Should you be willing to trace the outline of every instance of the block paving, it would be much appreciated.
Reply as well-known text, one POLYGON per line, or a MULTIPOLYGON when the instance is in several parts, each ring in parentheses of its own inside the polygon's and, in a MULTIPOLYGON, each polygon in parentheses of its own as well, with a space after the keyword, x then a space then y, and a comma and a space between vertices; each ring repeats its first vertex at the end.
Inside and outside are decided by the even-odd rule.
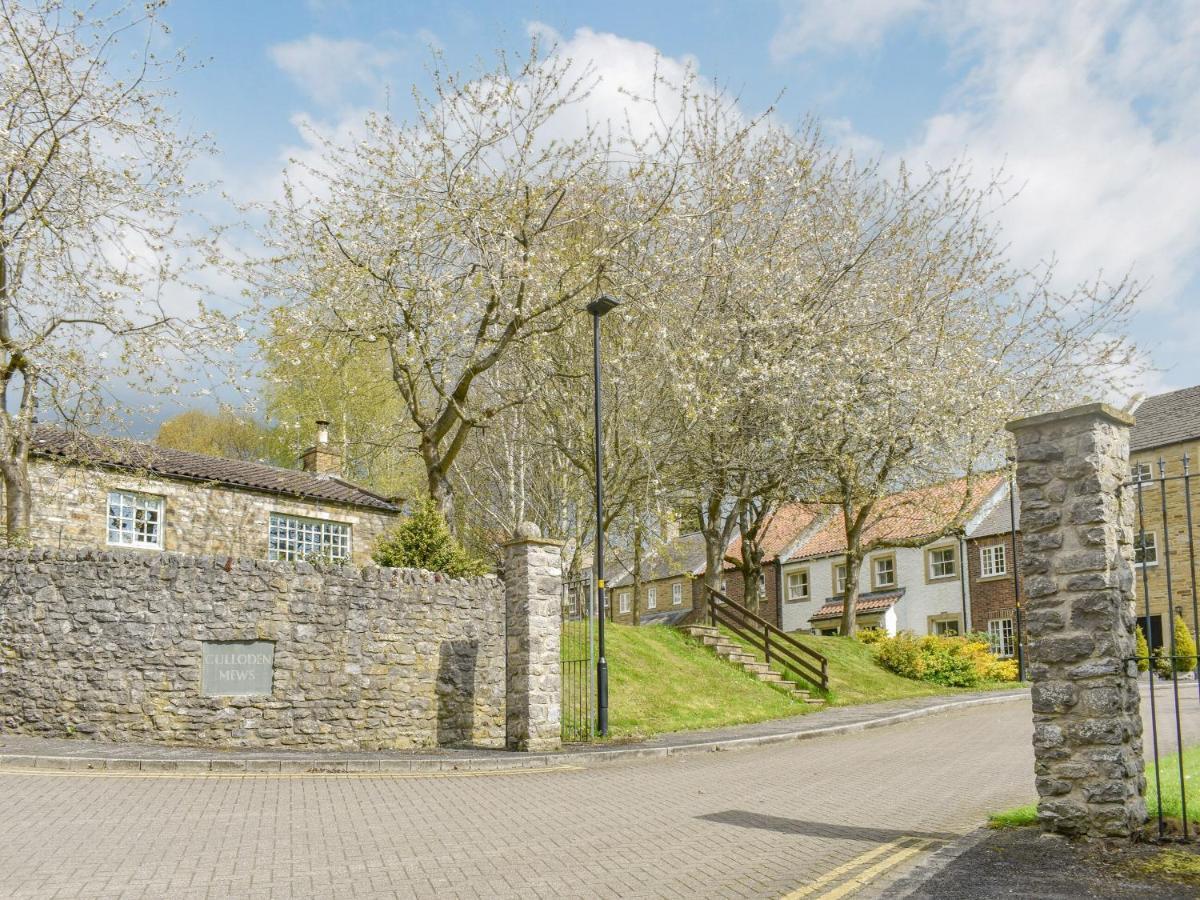
MULTIPOLYGON (((780 897, 888 841, 904 839, 935 849, 981 825, 989 812, 1026 802, 1034 796, 1029 702, 1022 700, 959 710, 877 729, 734 752, 697 754, 601 766, 495 773, 284 775, 45 772, 0 768, 0 896, 23 898, 100 897, 245 898, 336 897, 780 897)), ((1200 740, 1200 702, 1188 695, 1188 741, 1200 740)), ((869 896, 884 889, 883 881, 869 886, 869 896)))

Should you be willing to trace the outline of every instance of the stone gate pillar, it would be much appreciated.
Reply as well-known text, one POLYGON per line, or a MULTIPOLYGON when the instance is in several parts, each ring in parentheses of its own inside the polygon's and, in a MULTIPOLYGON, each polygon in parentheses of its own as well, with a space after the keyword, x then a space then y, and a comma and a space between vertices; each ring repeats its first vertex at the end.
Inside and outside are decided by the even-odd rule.
POLYGON ((522 523, 511 543, 507 543, 504 573, 506 600, 506 748, 534 752, 556 750, 561 747, 561 606, 562 600, 561 543, 542 539, 537 525, 522 523))
POLYGON ((1134 656, 1131 498, 1120 487, 1129 478, 1129 415, 1100 403, 1015 421, 1006 426, 1015 435, 1023 552, 1021 561, 1029 641, 1028 658, 1032 692, 1038 817, 1045 829, 1067 835, 1091 837, 1131 837, 1146 819, 1139 697, 1134 656))

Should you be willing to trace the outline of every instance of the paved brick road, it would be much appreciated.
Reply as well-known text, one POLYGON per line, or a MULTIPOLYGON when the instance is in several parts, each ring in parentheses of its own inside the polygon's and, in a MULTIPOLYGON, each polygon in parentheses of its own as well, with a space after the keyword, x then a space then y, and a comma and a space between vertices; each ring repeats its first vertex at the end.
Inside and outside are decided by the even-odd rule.
POLYGON ((1029 702, 1023 701, 969 709, 873 731, 733 753, 719 753, 580 770, 458 776, 178 776, 0 773, 0 895, 19 897, 592 897, 777 897, 883 843, 902 838, 925 838, 932 848, 979 825, 989 811, 1027 801, 1032 793, 1029 702))

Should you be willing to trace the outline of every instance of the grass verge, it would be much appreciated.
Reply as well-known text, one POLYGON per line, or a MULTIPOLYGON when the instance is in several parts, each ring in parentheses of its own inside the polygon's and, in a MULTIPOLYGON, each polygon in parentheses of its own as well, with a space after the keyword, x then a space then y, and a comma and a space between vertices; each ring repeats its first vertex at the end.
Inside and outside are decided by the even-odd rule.
MULTIPOLYGON (((1162 773, 1162 808, 1164 817, 1182 819, 1182 795, 1179 777, 1179 754, 1170 754, 1160 758, 1159 768, 1162 773)), ((997 828, 1026 826, 1036 824, 1037 820, 1036 804, 1029 804, 1024 806, 993 815, 989 819, 989 826, 997 828)), ((1185 749, 1183 753, 1184 779, 1187 784, 1194 787, 1200 784, 1200 746, 1185 749)), ((1147 788, 1146 793, 1147 806, 1151 816, 1156 818, 1158 811, 1158 799, 1153 764, 1149 763, 1146 767, 1147 788)), ((1194 789, 1191 793, 1192 806, 1188 811, 1188 817, 1195 822, 1200 822, 1200 797, 1194 789)))
POLYGON ((664 626, 635 627, 608 623, 606 652, 610 670, 610 735, 617 740, 636 740, 663 733, 738 725, 802 714, 806 707, 722 660, 677 629, 664 626))

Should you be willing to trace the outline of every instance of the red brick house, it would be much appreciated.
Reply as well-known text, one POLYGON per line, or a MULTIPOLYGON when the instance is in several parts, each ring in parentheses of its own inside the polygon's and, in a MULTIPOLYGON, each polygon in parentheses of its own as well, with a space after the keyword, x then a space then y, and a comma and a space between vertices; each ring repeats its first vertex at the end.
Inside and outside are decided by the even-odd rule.
MULTIPOLYGON (((967 630, 988 634, 998 655, 1008 657, 1016 655, 1017 618, 1016 614, 1017 592, 1020 577, 1017 556, 1020 546, 1020 532, 1014 538, 1009 498, 1009 484, 1004 484, 1002 498, 979 523, 968 531, 966 546, 970 619, 967 630)), ((1015 506, 1019 520, 1019 498, 1015 506)))

